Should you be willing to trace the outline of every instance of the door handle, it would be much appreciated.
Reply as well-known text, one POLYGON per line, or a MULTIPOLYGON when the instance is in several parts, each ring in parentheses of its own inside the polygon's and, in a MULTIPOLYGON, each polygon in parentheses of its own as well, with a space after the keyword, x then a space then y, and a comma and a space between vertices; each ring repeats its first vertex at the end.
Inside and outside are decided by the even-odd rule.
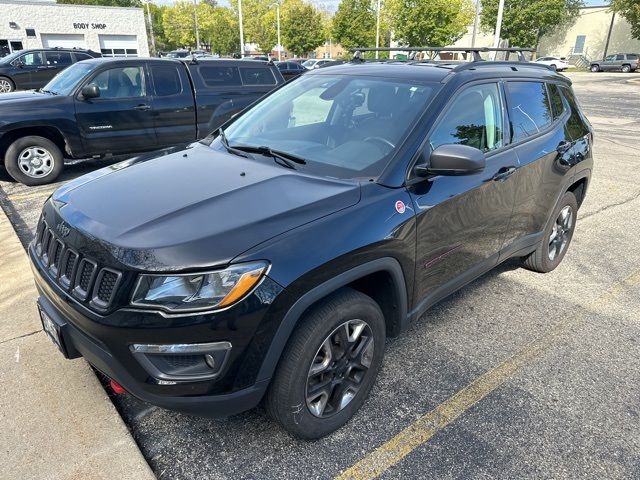
POLYGON ((510 166, 508 167, 504 167, 500 168, 496 174, 492 177, 492 180, 497 181, 503 181, 505 180, 514 173, 518 169, 514 166, 510 166))
POLYGON ((145 104, 141 104, 134 107, 132 108, 139 111, 146 111, 151 109, 151 106, 145 104))

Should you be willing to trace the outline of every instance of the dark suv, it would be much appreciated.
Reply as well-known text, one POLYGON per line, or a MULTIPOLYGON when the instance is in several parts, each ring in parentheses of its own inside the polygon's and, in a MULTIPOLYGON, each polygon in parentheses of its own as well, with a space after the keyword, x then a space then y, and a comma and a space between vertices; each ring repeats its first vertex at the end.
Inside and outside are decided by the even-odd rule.
POLYGON ((55 49, 40 49, 22 50, 11 54, 0 59, 0 93, 7 93, 17 89, 21 90, 36 89, 43 87, 58 73, 67 67, 79 61, 102 56, 101 54, 88 50, 54 48, 55 49))
POLYGON ((75 180, 57 190, 45 204, 35 238, 29 248, 44 328, 68 359, 81 356, 137 398, 163 407, 212 416, 227 416, 253 407, 263 400, 269 413, 296 437, 317 438, 343 425, 363 404, 381 367, 386 337, 398 335, 437 302, 510 257, 521 258, 527 269, 546 273, 557 267, 568 250, 592 170, 592 128, 578 107, 569 80, 544 66, 522 62, 472 62, 462 65, 388 61, 354 62, 312 71, 283 86, 230 120, 215 134, 176 153, 144 157, 114 165, 75 180))

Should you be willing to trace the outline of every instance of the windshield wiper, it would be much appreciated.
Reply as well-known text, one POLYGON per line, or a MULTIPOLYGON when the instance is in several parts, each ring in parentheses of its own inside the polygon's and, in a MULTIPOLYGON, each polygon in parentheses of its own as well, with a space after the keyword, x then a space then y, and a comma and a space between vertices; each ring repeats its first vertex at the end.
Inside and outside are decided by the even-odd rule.
POLYGON ((220 137, 221 143, 228 153, 230 153, 246 158, 250 158, 246 155, 239 149, 230 146, 226 137, 224 130, 220 127, 218 130, 218 136, 220 137))
POLYGON ((37 90, 42 93, 46 93, 54 95, 59 95, 58 93, 50 90, 41 89, 37 90))
POLYGON ((257 153, 273 157, 274 160, 281 165, 291 169, 295 169, 293 162, 303 165, 307 163, 305 159, 290 153, 272 149, 271 147, 264 146, 236 145, 231 147, 240 150, 252 153, 257 153))

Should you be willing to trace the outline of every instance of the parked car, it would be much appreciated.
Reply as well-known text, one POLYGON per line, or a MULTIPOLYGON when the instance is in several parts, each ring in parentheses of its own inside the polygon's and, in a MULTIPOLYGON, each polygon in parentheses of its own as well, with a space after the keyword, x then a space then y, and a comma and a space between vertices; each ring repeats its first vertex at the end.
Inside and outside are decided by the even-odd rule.
POLYGON ((16 180, 27 185, 37 185, 52 182, 63 170, 63 157, 76 158, 99 157, 148 151, 194 141, 206 136, 235 114, 283 82, 283 77, 272 63, 253 61, 202 59, 195 62, 168 59, 116 58, 103 58, 79 62, 58 75, 39 91, 17 92, 1 95, 0 155, 9 174, 16 180))
POLYGON ((186 58, 191 56, 191 51, 184 49, 181 49, 177 50, 171 51, 165 55, 166 58, 178 58, 176 59, 182 58, 186 58))
POLYGON ((639 67, 639 61, 640 55, 636 54, 622 54, 618 53, 618 54, 609 55, 600 61, 595 61, 591 62, 590 67, 591 72, 610 71, 621 71, 624 73, 635 72, 639 67))
POLYGON ((547 56, 545 57, 541 57, 535 60, 535 63, 537 63, 549 66, 553 69, 560 72, 565 70, 569 68, 570 64, 566 60, 565 58, 547 56))
POLYGON ((88 50, 55 48, 51 49, 36 49, 22 50, 0 58, 0 93, 7 93, 16 90, 38 89, 46 85, 59 72, 76 62, 101 56, 102 54, 88 50))
POLYGON ((323 65, 327 63, 335 61, 332 59, 310 59, 302 63, 302 66, 309 70, 314 69, 320 68, 323 65))
POLYGON ((281 62, 275 62, 278 69, 286 81, 290 80, 299 76, 308 70, 301 65, 297 63, 289 61, 283 61, 281 62))
POLYGON ((292 62, 299 64, 301 64, 308 60, 307 58, 291 58, 286 60, 292 62))
POLYGON ((121 163, 74 180, 57 190, 45 204, 29 253, 39 294, 38 305, 45 329, 66 358, 82 357, 135 397, 162 407, 211 416, 227 416, 255 407, 263 400, 269 414, 295 436, 313 440, 338 429, 362 406, 382 365, 386 338, 406 331, 428 308, 509 258, 521 258, 525 267, 538 273, 554 270, 567 253, 592 171, 592 129, 576 102, 569 79, 533 63, 481 61, 437 67, 382 61, 351 63, 312 71, 285 85, 233 118, 208 139, 171 154, 155 154, 121 163))

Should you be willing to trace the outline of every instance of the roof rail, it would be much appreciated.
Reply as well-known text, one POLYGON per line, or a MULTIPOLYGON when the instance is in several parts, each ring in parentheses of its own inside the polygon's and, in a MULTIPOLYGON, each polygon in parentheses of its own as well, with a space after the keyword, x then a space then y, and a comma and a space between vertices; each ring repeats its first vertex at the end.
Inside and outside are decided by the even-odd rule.
POLYGON ((383 47, 379 48, 357 47, 348 50, 354 53, 352 61, 365 61, 362 57, 362 53, 367 52, 386 52, 399 51, 408 53, 408 61, 414 61, 417 52, 430 52, 434 53, 445 52, 460 52, 469 53, 472 58, 471 62, 485 61, 481 58, 480 53, 493 52, 499 52, 516 53, 518 57, 518 61, 523 62, 527 61, 524 56, 524 52, 535 52, 536 48, 521 48, 517 47, 505 48, 479 47, 383 47))

